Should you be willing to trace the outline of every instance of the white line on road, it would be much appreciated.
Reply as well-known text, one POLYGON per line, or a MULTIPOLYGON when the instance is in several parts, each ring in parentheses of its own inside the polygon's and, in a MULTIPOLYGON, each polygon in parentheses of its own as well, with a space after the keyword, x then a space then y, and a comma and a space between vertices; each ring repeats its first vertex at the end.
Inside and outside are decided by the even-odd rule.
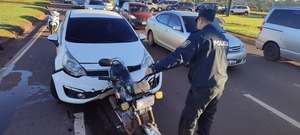
POLYGON ((31 47, 41 35, 46 28, 46 26, 45 26, 40 33, 39 33, 33 36, 35 37, 29 41, 15 56, 6 64, 2 70, 0 70, 0 78, 4 76, 9 70, 6 70, 11 68, 9 67, 13 67, 19 60, 31 47))
POLYGON ((258 99, 254 97, 249 94, 245 94, 243 95, 249 98, 255 102, 262 106, 268 110, 272 112, 283 119, 287 121, 298 128, 300 128, 300 123, 296 121, 288 116, 284 114, 272 107, 263 102, 258 99))
POLYGON ((295 83, 294 86, 295 86, 299 88, 300 88, 300 85, 295 83))
POLYGON ((83 135, 87 134, 85 132, 84 117, 84 113, 82 112, 80 113, 75 113, 74 116, 75 116, 74 123, 74 129, 75 135, 83 135))

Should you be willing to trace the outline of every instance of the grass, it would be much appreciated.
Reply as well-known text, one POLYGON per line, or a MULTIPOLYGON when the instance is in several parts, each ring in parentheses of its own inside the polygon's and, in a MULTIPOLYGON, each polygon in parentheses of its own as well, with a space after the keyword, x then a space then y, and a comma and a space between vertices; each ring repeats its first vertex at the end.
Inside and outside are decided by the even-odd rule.
POLYGON ((48 4, 49 2, 49 0, 0 0, 1 3, 1 1, 6 2, 16 3, 31 4, 35 4, 33 5, 42 4, 48 4))
POLYGON ((226 15, 218 15, 218 17, 224 19, 226 23, 220 25, 224 27, 226 31, 227 31, 238 34, 250 37, 257 38, 259 31, 260 25, 261 27, 263 20, 264 22, 264 18, 259 18, 246 16, 232 15, 231 14, 228 18, 226 15))
MULTIPOLYGON (((0 42, 6 39, 7 38, 14 38, 16 33, 21 33, 23 32, 25 27, 31 26, 34 22, 39 21, 41 16, 46 14, 48 10, 43 7, 29 4, 25 4, 6 2, 0 2, 0 10, 1 8, 0 17, 0 42)), ((20 0, 18 1, 37 3, 45 1, 45 0, 20 0)))

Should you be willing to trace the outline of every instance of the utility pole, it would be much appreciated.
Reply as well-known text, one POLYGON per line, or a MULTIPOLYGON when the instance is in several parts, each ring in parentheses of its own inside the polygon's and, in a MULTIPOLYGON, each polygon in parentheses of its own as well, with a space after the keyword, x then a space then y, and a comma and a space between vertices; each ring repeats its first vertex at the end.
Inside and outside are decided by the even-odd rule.
POLYGON ((227 11, 226 17, 227 15, 229 17, 232 4, 232 0, 229 0, 227 11))
POLYGON ((289 4, 290 8, 292 4, 292 0, 290 0, 289 4))

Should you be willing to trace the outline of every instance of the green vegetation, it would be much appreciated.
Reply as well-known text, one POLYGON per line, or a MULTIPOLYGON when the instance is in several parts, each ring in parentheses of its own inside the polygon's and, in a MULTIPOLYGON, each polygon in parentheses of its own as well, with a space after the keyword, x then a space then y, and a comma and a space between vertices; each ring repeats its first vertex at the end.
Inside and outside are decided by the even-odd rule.
POLYGON ((259 31, 260 25, 261 27, 263 20, 264 22, 264 18, 259 18, 246 16, 232 15, 231 14, 228 18, 226 15, 218 15, 218 17, 223 19, 226 23, 220 25, 224 27, 226 31, 238 34, 255 38, 257 38, 259 31))
MULTIPOLYGON (((47 13, 47 9, 43 8, 45 7, 26 3, 26 4, 22 3, 2 2, 0 2, 0 10, 1 8, 0 17, 0 42, 5 39, 8 38, 14 38, 16 34, 24 32, 24 28, 26 27, 30 27, 33 23, 42 19, 41 17, 47 13)), ((18 1, 27 2, 38 3, 45 2, 45 0, 20 0, 18 1)))
POLYGON ((7 2, 16 3, 31 4, 37 5, 40 4, 49 4, 49 0, 0 0, 0 2, 7 2))

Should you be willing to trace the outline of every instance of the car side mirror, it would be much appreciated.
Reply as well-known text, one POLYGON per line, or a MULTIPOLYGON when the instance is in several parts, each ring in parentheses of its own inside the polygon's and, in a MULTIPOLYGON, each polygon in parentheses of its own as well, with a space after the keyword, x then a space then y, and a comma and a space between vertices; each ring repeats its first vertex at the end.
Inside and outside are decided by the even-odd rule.
POLYGON ((112 61, 109 59, 103 58, 105 59, 100 59, 98 63, 99 63, 100 66, 111 66, 112 65, 112 61))
POLYGON ((52 41, 56 46, 57 48, 59 44, 58 43, 58 35, 56 34, 52 34, 50 35, 49 35, 47 39, 50 41, 52 41))
POLYGON ((138 35, 140 40, 145 40, 146 39, 146 35, 144 34, 140 34, 138 35))
POLYGON ((173 29, 179 31, 181 31, 181 27, 179 26, 173 26, 173 29))

